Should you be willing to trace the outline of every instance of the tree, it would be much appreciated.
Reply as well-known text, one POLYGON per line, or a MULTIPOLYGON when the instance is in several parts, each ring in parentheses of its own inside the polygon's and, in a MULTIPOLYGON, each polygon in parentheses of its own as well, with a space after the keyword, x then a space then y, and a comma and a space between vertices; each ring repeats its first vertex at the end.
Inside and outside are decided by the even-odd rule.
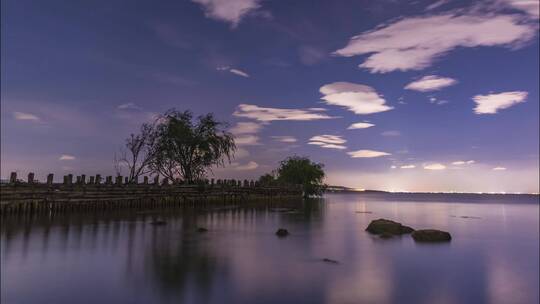
POLYGON ((302 185, 305 197, 313 195, 321 195, 325 188, 323 182, 325 175, 323 170, 324 164, 312 162, 308 157, 292 156, 280 162, 280 166, 277 170, 277 181, 290 184, 302 185))
POLYGON ((127 167, 128 171, 128 180, 130 183, 138 180, 139 176, 150 172, 149 164, 152 162, 154 156, 153 153, 153 147, 157 137, 155 128, 155 124, 144 123, 141 127, 139 134, 132 134, 126 139, 125 148, 120 149, 119 153, 115 155, 114 159, 116 174, 121 175, 121 167, 127 167))
POLYGON ((178 177, 190 183, 203 178, 212 166, 223 166, 226 160, 230 162, 236 148, 232 134, 226 131, 227 124, 216 120, 212 113, 200 116, 194 122, 193 115, 190 111, 181 112, 171 109, 162 116, 156 130, 156 139, 151 148, 152 159, 149 164, 150 169, 172 180, 178 177))
POLYGON ((274 175, 272 174, 267 173, 259 177, 258 181, 261 186, 271 186, 275 184, 276 183, 276 179, 274 175))

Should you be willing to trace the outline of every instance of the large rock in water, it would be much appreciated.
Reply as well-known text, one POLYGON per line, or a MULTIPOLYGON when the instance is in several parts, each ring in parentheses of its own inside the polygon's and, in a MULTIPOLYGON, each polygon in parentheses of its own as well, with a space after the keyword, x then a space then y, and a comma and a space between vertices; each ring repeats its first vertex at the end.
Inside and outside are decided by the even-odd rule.
POLYGON ((414 231, 412 227, 405 226, 400 223, 385 219, 379 219, 371 221, 371 222, 366 229, 368 232, 379 235, 384 235, 387 239, 391 235, 400 235, 410 233, 414 231))
POLYGON ((443 231, 432 229, 426 229, 424 230, 417 230, 412 233, 412 238, 417 242, 446 242, 451 241, 451 237, 450 233, 443 231))

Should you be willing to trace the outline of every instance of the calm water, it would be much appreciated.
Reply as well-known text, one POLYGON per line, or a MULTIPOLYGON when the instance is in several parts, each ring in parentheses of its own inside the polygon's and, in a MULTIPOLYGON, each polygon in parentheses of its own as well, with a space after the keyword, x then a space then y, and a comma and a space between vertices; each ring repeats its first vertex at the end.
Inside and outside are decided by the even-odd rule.
POLYGON ((323 200, 303 203, 296 214, 264 209, 235 209, 212 211, 189 211, 164 214, 122 214, 106 217, 88 216, 61 216, 28 220, 3 219, 1 228, 1 303, 312 303, 539 303, 539 197, 475 197, 444 195, 434 196, 330 194, 323 200), (378 239, 363 231, 370 221, 381 217, 396 220, 416 228, 435 228, 450 231, 454 239, 449 244, 427 245, 415 244, 409 236, 387 240, 378 239), (292 235, 280 240, 273 234, 278 227, 288 228, 292 235), (165 219, 168 223, 165 227, 149 225, 153 218, 165 219), (210 231, 202 234, 194 230, 202 225, 210 231), (338 260, 340 264, 324 263, 322 258, 338 260))

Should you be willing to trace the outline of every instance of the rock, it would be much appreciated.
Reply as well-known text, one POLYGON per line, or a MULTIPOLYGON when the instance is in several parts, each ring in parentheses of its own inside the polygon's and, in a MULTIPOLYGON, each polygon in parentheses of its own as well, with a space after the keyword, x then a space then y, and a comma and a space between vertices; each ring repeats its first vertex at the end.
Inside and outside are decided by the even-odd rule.
POLYGON ((446 242, 451 241, 451 237, 450 233, 443 231, 432 229, 427 229, 423 230, 418 230, 413 232, 412 234, 412 238, 417 242, 446 242))
POLYGON ((323 261, 323 262, 335 264, 339 264, 339 261, 326 258, 325 258, 321 260, 323 261))
POLYGON ((203 227, 199 227, 198 229, 197 227, 197 232, 202 233, 208 232, 208 229, 203 227))
POLYGON ((383 232, 385 233, 380 234, 379 237, 383 239, 388 239, 393 237, 393 235, 389 233, 383 232))
POLYGON ((275 234, 279 237, 284 237, 289 235, 289 232, 285 229, 281 228, 277 230, 275 234))
MULTIPOLYGON (((410 233, 414 231, 412 227, 405 226, 400 223, 385 219, 379 219, 371 221, 371 222, 365 230, 371 233, 380 235, 384 234, 391 235, 400 235, 410 233)), ((382 238, 387 238, 386 235, 382 238)))
POLYGON ((159 220, 155 220, 157 221, 153 221, 149 224, 156 226, 162 226, 167 224, 167 222, 159 220))

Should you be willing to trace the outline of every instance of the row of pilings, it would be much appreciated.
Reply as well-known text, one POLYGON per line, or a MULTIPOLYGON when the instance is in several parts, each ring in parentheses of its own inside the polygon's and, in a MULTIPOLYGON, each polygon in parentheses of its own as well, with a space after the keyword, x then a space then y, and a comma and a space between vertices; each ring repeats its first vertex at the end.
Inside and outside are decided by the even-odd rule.
POLYGON ((139 183, 135 180, 130 182, 121 176, 117 176, 113 184, 111 175, 102 181, 99 175, 92 176, 87 180, 85 175, 79 175, 74 183, 71 174, 64 176, 63 183, 54 183, 52 174, 48 175, 45 183, 41 183, 34 178, 34 174, 30 173, 26 182, 17 179, 16 174, 12 173, 10 182, 0 185, 0 214, 22 214, 33 213, 83 211, 103 211, 110 210, 166 208, 172 206, 188 206, 205 204, 222 204, 239 203, 257 200, 267 201, 271 200, 302 197, 301 187, 294 185, 263 186, 253 181, 225 180, 217 179, 203 180, 193 184, 186 184, 178 181, 160 180, 156 176, 151 184, 148 177, 144 177, 143 182, 139 183))

